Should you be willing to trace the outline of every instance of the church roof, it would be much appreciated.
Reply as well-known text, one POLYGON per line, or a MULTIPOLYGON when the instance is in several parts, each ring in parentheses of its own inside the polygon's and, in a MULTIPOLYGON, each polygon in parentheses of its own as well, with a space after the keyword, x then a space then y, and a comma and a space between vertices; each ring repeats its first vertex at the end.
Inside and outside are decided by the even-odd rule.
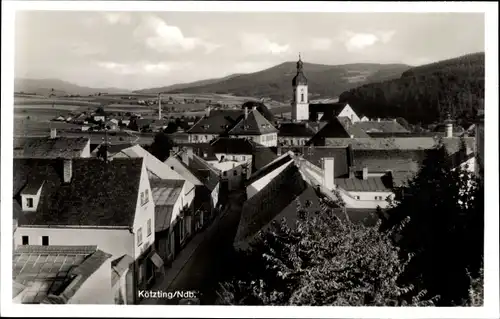
POLYGON ((297 73, 295 77, 293 78, 292 83, 292 84, 294 87, 301 84, 303 85, 307 85, 307 79, 303 73, 303 63, 301 60, 300 56, 299 55, 299 60, 297 63, 297 73))

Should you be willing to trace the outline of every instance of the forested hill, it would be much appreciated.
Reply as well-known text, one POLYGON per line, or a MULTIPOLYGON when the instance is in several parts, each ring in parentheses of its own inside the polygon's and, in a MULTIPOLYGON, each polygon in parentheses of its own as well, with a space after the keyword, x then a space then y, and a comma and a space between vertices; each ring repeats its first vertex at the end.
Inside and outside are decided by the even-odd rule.
POLYGON ((400 78, 376 83, 366 84, 342 93, 339 98, 341 102, 347 102, 354 108, 357 113, 372 117, 403 117, 413 124, 419 123, 428 124, 443 120, 448 112, 463 125, 468 125, 480 104, 484 102, 484 81, 485 77, 484 66, 485 53, 481 52, 411 68, 403 73, 400 78))

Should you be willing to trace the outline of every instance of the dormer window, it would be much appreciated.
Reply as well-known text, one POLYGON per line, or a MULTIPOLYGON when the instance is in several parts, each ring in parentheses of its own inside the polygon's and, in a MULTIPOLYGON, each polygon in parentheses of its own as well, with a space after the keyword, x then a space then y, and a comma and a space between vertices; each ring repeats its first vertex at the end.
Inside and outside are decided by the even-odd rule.
POLYGON ((20 193, 21 197, 21 205, 23 211, 36 211, 38 203, 40 199, 41 192, 45 181, 30 181, 26 186, 20 193))

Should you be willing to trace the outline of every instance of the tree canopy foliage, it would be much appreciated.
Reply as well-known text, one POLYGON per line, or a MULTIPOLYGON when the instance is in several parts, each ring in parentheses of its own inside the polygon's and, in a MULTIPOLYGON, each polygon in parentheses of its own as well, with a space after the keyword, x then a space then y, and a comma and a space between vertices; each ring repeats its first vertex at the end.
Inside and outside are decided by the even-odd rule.
POLYGON ((170 153, 170 151, 174 145, 174 143, 165 133, 161 132, 155 135, 153 143, 150 145, 149 152, 161 161, 163 162, 169 157, 170 153))
POLYGON ((371 117, 403 117, 413 124, 421 123, 428 124, 444 120, 448 111, 453 117, 459 120, 459 124, 465 127, 470 125, 473 117, 484 101, 484 53, 476 53, 449 60, 442 61, 413 68, 404 72, 400 78, 381 82, 368 84, 343 92, 338 99, 342 102, 348 102, 358 113, 371 117))
POLYGON ((439 305, 460 305, 467 299, 470 286, 469 274, 475 278, 479 275, 483 259, 484 239, 484 190, 482 182, 470 172, 462 168, 455 168, 444 147, 442 146, 429 152, 418 175, 407 184, 399 189, 397 193, 404 196, 386 212, 388 217, 382 229, 398 228, 395 237, 402 256, 409 254, 414 255, 400 280, 406 284, 410 284, 420 289, 425 289, 431 295, 439 295, 439 305))
POLYGON ((419 173, 396 193, 401 194, 382 215, 382 220, 374 227, 342 221, 335 214, 332 203, 323 201, 321 211, 311 211, 297 202, 297 219, 293 228, 285 220, 275 222, 250 245, 251 249, 239 252, 232 277, 220 286, 218 303, 238 305, 320 305, 343 306, 420 306, 431 305, 450 306, 457 305, 480 306, 482 302, 482 281, 484 193, 482 183, 463 168, 455 168, 444 147, 440 146, 429 152, 419 173))

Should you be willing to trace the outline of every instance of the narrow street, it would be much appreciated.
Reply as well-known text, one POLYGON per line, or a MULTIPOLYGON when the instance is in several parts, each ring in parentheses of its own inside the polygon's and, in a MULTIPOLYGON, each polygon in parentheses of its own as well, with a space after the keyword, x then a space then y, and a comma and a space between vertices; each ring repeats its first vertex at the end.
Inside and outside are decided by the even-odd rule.
MULTIPOLYGON (((214 220, 212 225, 209 225, 205 232, 203 240, 180 270, 176 277, 170 282, 165 281, 156 286, 155 289, 171 292, 180 291, 194 291, 198 292, 197 297, 202 305, 209 305, 214 304, 219 280, 231 263, 230 259, 234 237, 236 233, 245 196, 244 190, 239 190, 229 194, 228 204, 220 216, 214 220)), ((150 301, 149 304, 177 305, 179 301, 178 299, 156 299, 154 302, 150 301)), ((172 269, 166 269, 167 272, 172 269)))

